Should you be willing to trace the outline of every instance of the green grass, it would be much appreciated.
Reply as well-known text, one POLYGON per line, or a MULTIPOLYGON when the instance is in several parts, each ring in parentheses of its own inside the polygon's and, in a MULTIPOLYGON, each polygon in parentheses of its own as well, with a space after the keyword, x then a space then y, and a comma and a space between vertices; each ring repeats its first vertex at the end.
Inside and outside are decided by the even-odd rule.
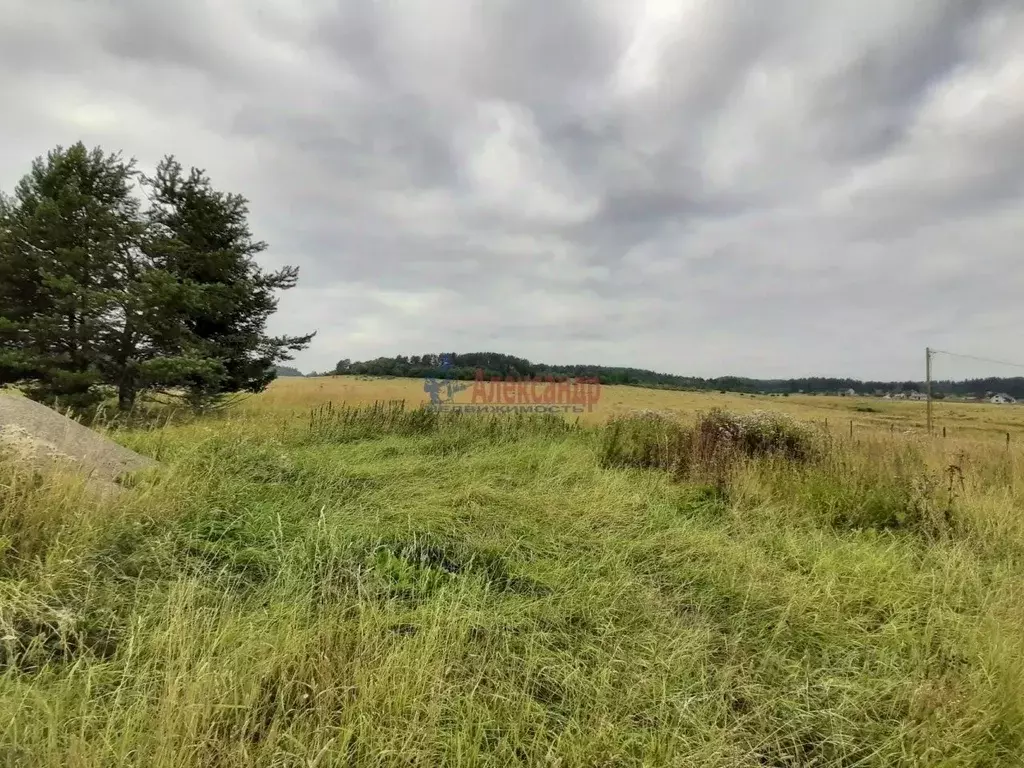
POLYGON ((1017 766, 1024 751, 1024 531, 1019 520, 1018 455, 993 450, 963 460, 963 482, 922 445, 894 440, 821 443, 814 457, 799 461, 771 455, 736 457, 712 479, 641 466, 635 443, 625 455, 613 427, 584 429, 553 420, 434 416, 381 406, 365 410, 323 409, 306 419, 254 415, 114 433, 117 440, 164 462, 115 501, 100 501, 70 477, 33 478, 10 464, 0 464, 0 764, 35 766, 641 766, 1017 766))

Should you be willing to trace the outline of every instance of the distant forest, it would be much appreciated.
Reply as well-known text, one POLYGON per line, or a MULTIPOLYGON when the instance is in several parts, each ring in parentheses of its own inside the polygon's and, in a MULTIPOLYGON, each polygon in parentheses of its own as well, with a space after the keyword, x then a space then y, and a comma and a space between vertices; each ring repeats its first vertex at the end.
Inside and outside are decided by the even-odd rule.
MULTIPOLYGON (((347 359, 339 361, 333 373, 341 375, 412 377, 437 377, 472 380, 479 368, 487 378, 579 377, 597 378, 602 384, 635 386, 663 389, 787 395, 792 394, 831 394, 852 389, 859 394, 871 394, 924 392, 924 383, 919 381, 864 381, 846 378, 815 377, 786 379, 758 379, 730 376, 703 378, 660 373, 644 369, 590 365, 548 365, 500 353, 479 352, 466 354, 452 353, 401 356, 354 362, 347 359), (444 357, 450 362, 449 368, 441 367, 444 357)), ((994 393, 1005 393, 1024 400, 1024 377, 993 378, 959 381, 932 381, 933 396, 981 397, 994 393)))

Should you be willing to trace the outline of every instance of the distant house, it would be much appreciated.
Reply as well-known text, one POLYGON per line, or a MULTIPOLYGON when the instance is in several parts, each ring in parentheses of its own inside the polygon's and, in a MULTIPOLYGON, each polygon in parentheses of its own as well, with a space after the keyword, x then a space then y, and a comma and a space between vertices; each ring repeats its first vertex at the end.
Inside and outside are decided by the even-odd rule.
POLYGON ((893 393, 892 399, 901 400, 907 399, 907 394, 903 392, 898 392, 894 394, 893 393))
POLYGON ((989 402, 996 404, 1008 404, 1017 403, 1016 399, 1009 395, 1004 393, 994 394, 990 399, 989 402))
POLYGON ((844 390, 839 393, 844 396, 848 396, 852 397, 857 395, 856 391, 853 388, 849 388, 844 390))
POLYGON ((927 395, 923 393, 914 391, 916 392, 910 392, 908 398, 911 400, 928 400, 927 395))

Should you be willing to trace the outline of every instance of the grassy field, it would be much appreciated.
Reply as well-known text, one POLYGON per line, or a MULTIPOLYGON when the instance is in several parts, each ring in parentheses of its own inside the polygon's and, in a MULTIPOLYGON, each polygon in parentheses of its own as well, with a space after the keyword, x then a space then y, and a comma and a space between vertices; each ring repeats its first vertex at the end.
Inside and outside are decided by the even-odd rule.
POLYGON ((758 398, 607 388, 594 413, 576 425, 560 419, 433 415, 390 407, 342 407, 384 399, 423 400, 419 381, 283 380, 226 416, 111 433, 116 440, 163 463, 113 500, 97 498, 73 476, 36 477, 9 462, 0 462, 0 766, 655 766, 1021 766, 1024 753, 1024 450, 1001 436, 1024 426, 1013 406, 937 406, 938 423, 950 427, 948 439, 923 437, 923 405, 820 398, 758 398), (680 412, 688 419, 716 405, 742 413, 771 406, 812 422, 795 450, 708 451, 700 432, 666 419, 620 417, 633 408, 680 412))
MULTIPOLYGON (((600 423, 617 414, 640 409, 673 411, 687 416, 716 407, 742 413, 762 409, 779 410, 800 419, 829 424, 833 430, 848 430, 852 420, 855 435, 883 431, 919 432, 926 429, 926 406, 925 402, 887 401, 877 398, 859 398, 798 395, 786 397, 658 390, 635 387, 611 386, 603 388, 593 409, 580 418, 585 423, 600 423)), ((421 379, 378 379, 343 376, 344 377, 280 378, 269 390, 250 402, 257 411, 295 412, 314 407, 327 401, 355 404, 371 404, 376 401, 403 400, 411 406, 429 402, 421 379)), ((970 440, 1004 439, 1008 432, 1012 439, 1024 440, 1024 406, 933 401, 933 425, 938 435, 946 428, 947 436, 970 440)), ((471 391, 456 394, 453 402, 471 402, 471 391)))

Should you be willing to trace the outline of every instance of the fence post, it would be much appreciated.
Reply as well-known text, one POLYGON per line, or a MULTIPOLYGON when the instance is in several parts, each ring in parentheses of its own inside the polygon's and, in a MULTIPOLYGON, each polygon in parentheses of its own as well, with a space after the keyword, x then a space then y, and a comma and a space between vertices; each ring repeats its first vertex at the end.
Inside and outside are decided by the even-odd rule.
POLYGON ((852 438, 854 434, 854 421, 851 417, 850 424, 850 437, 852 438))
POLYGON ((946 438, 946 428, 947 427, 943 426, 942 433, 943 438, 946 438))
POLYGON ((1006 435, 1006 444, 1008 448, 1010 444, 1010 434, 1007 430, 1006 435))

